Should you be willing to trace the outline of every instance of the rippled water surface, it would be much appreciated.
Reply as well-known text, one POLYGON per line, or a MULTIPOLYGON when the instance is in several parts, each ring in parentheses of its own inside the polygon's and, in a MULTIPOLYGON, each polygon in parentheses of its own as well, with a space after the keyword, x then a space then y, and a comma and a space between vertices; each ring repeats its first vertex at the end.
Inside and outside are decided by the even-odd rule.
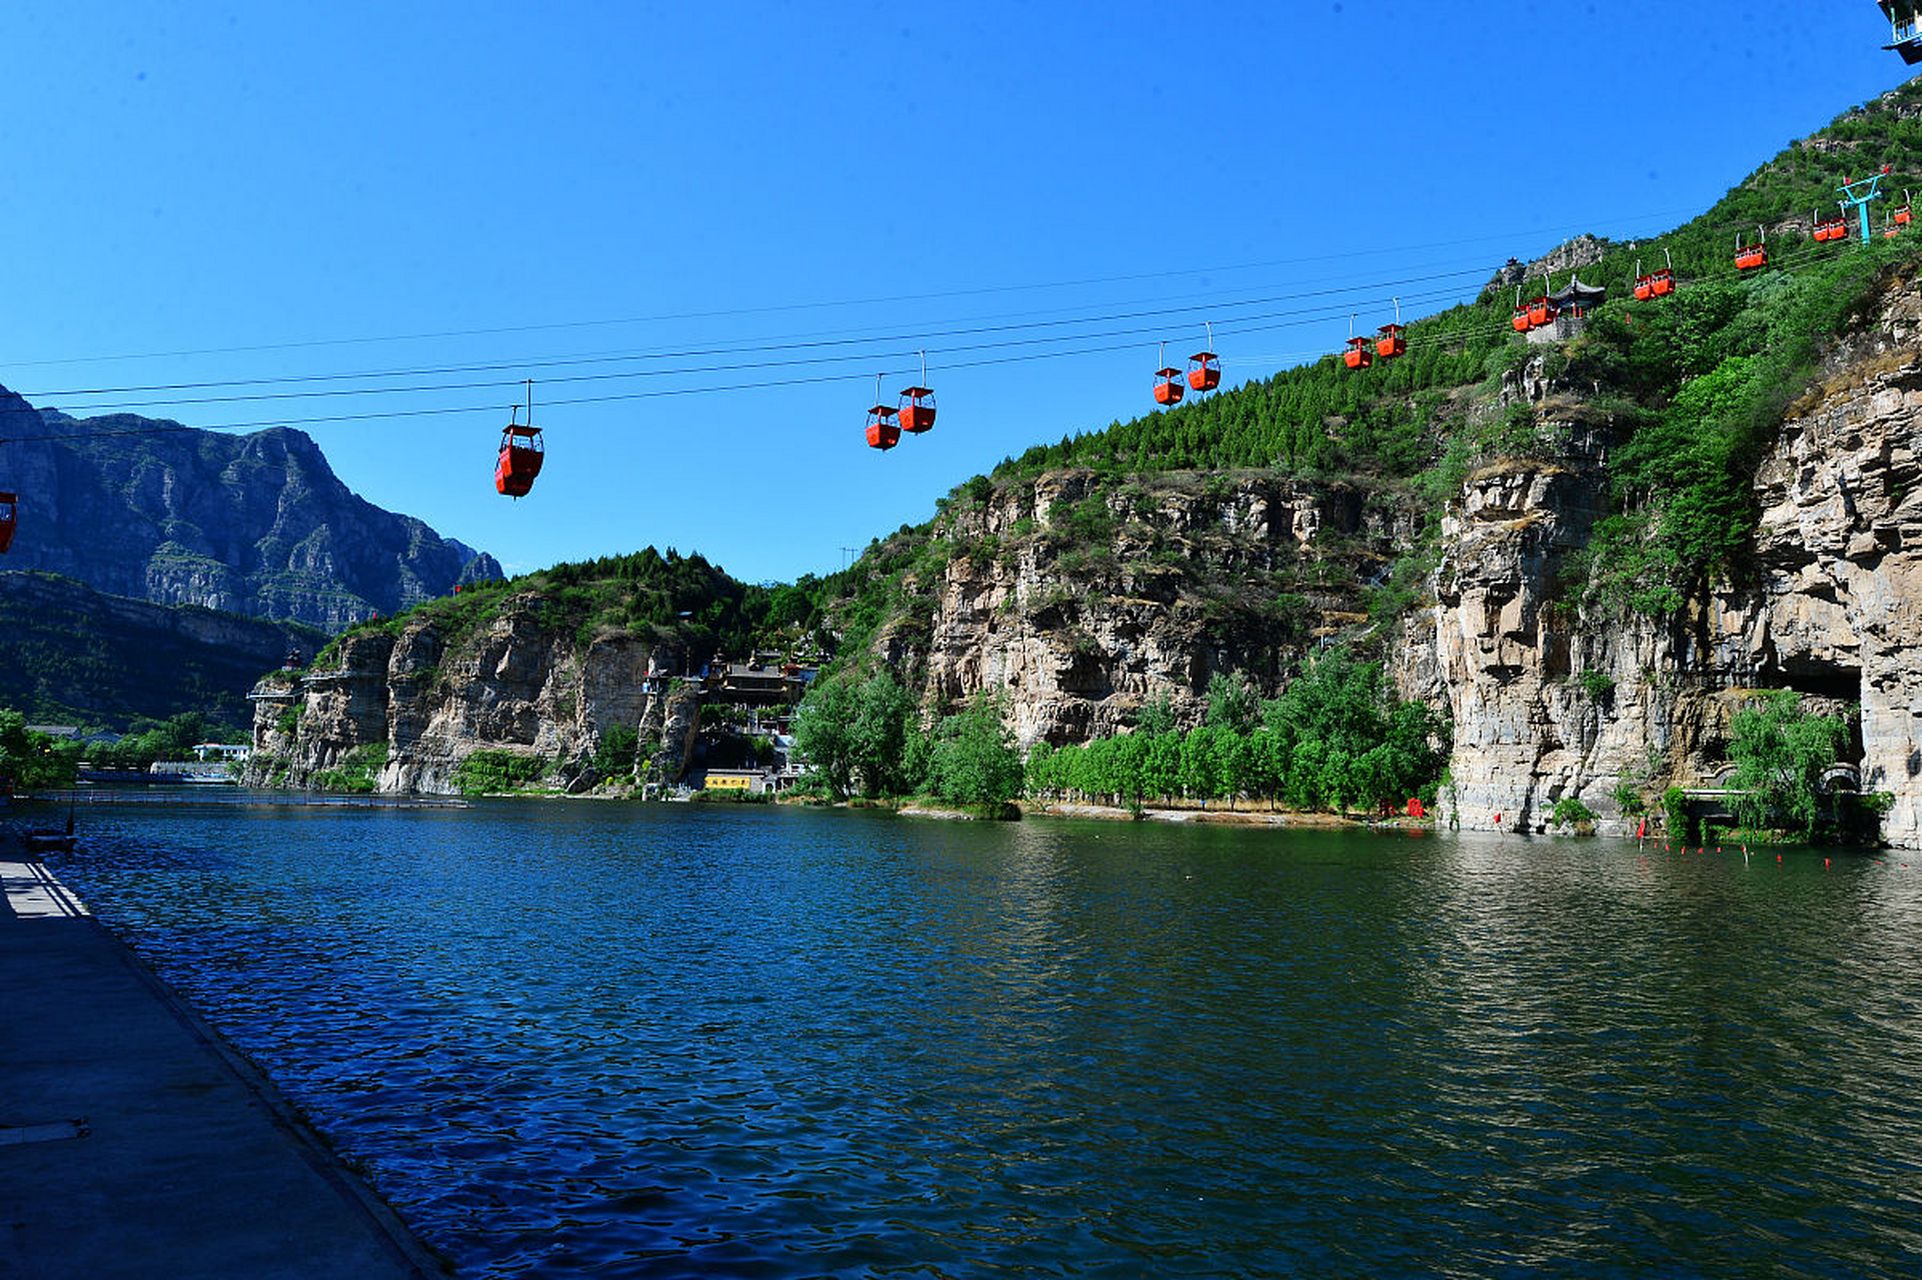
POLYGON ((292 1096, 463 1276, 1630 1276, 1910 1276, 1922 1273, 1922 872, 1890 857, 1638 854, 1633 845, 1080 823, 950 824, 850 813, 532 803, 450 812, 152 810, 88 817, 88 846, 57 870, 292 1096))

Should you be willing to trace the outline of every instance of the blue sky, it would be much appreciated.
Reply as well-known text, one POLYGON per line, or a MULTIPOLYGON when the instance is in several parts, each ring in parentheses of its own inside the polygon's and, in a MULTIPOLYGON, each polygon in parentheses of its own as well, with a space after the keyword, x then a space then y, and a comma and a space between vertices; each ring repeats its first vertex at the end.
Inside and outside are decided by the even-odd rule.
POLYGON ((1905 79, 1873 0, 1802 3, 1277 3, 1171 6, 787 4, 133 4, 10 0, 0 8, 0 149, 6 306, 0 309, 0 381, 48 407, 120 406, 201 426, 280 421, 303 424, 353 489, 495 554, 514 570, 654 545, 701 551, 748 580, 838 568, 845 548, 930 514, 937 495, 1031 444, 1147 412, 1159 337, 1185 357, 1212 317, 1230 386, 1341 345, 1352 311, 1372 330, 1398 294, 1417 315, 1473 294, 1496 265, 1587 229, 1624 238, 1659 231, 1699 211, 1786 143, 1905 79), (922 348, 942 407, 936 430, 883 456, 860 437, 877 370, 888 395, 917 378, 922 348), (550 459, 531 497, 510 503, 490 483, 498 431, 527 376, 550 459), (417 416, 305 425, 313 417, 400 412, 417 416))

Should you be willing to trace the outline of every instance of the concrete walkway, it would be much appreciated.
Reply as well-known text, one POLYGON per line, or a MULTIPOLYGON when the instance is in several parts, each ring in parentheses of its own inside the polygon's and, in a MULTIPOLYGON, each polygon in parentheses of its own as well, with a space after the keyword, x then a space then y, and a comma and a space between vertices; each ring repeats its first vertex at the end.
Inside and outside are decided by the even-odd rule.
POLYGON ((438 1263, 362 1185, 335 1161, 246 1063, 224 1046, 10 834, 0 834, 0 1251, 0 1276, 30 1280, 415 1280, 444 1273, 438 1263))

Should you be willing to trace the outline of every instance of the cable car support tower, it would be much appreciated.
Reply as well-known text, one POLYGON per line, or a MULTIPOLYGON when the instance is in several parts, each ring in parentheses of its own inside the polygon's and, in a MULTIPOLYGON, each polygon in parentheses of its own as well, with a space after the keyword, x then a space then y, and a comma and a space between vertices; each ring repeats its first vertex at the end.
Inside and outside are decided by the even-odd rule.
POLYGON ((1845 183, 1840 189, 1844 206, 1852 206, 1858 214, 1862 246, 1870 245, 1872 238, 1872 226, 1868 206, 1881 195, 1879 189, 1881 180, 1890 173, 1890 166, 1885 165, 1869 177, 1845 183))

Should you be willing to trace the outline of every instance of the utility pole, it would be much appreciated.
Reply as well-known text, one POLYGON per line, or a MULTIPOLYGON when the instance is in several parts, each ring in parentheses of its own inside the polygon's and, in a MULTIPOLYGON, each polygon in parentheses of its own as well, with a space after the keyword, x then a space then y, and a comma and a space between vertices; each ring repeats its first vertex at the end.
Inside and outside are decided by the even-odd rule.
POLYGON ((844 572, 849 566, 852 558, 859 550, 859 548, 844 546, 839 548, 843 554, 843 568, 844 572))

